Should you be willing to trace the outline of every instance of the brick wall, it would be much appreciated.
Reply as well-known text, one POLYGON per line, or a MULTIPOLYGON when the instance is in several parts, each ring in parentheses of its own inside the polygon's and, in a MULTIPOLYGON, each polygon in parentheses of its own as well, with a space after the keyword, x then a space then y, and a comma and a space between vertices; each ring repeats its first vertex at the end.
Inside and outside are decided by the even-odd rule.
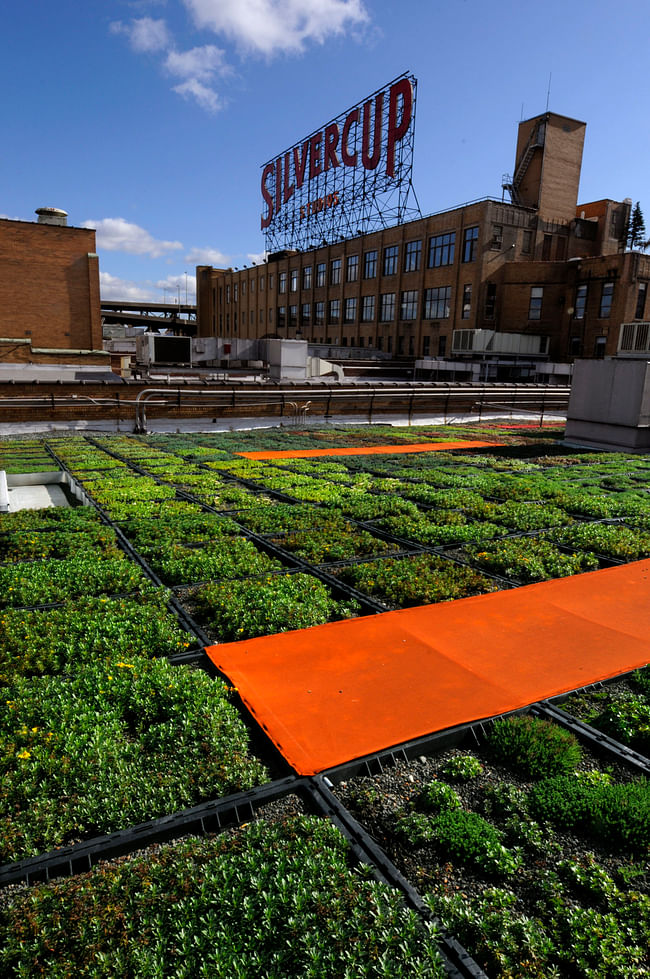
POLYGON ((0 338, 30 339, 33 347, 97 350, 102 348, 98 258, 95 254, 95 232, 91 230, 18 221, 0 220, 0 338))

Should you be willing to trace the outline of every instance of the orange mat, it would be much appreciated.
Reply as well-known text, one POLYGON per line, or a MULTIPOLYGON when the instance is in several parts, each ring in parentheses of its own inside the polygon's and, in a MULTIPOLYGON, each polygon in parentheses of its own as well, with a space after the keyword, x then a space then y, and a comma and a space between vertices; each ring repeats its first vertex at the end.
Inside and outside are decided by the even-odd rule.
POLYGON ((236 455, 257 461, 287 458, 306 458, 326 456, 353 456, 377 454, 393 454, 480 448, 487 447, 502 447, 503 443, 483 441, 471 441, 470 440, 454 442, 425 443, 389 445, 349 448, 332 448, 293 450, 277 450, 253 452, 241 452, 236 455))
POLYGON ((297 773, 309 775, 445 728, 495 715, 641 667, 650 661, 650 559, 622 566, 457 601, 370 616, 252 640, 209 647, 206 653, 238 689, 244 702, 297 773))

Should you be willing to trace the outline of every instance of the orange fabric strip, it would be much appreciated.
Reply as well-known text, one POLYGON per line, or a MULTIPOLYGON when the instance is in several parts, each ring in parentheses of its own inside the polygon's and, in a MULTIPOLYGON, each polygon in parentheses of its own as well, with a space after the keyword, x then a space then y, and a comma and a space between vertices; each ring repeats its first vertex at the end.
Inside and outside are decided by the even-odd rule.
POLYGON ((236 455, 257 461, 287 458, 306 458, 326 456, 353 456, 379 454, 393 454, 480 448, 489 447, 501 447, 503 443, 483 441, 467 441, 389 445, 349 448, 332 448, 293 450, 278 450, 254 452, 241 452, 236 455))
POLYGON ((257 639, 208 647, 208 655, 238 689, 244 702, 297 773, 308 775, 443 729, 506 712, 641 667, 650 661, 650 559, 626 565, 452 602, 375 615, 257 639))

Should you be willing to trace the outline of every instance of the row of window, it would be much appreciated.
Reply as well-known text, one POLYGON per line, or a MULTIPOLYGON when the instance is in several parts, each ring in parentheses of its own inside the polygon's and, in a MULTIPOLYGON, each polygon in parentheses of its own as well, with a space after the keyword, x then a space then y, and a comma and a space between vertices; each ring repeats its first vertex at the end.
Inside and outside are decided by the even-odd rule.
MULTIPOLYGON (((330 260, 328 276, 327 262, 320 262, 313 266, 302 267, 302 290, 310 290, 312 286, 321 287, 339 285, 343 280, 343 259, 338 258, 330 260)), ((450 232, 430 237, 428 247, 427 268, 435 268, 452 265, 455 259, 456 232, 450 232)), ((420 270, 422 258, 422 240, 415 240, 404 244, 403 272, 415 272, 420 270)), ((465 229, 463 236, 462 262, 467 263, 476 260, 479 231, 477 226, 465 229)), ((398 273, 400 245, 391 245, 383 249, 381 261, 382 276, 390 276, 398 273)), ((279 293, 299 291, 299 269, 278 272, 278 289, 279 293)), ((363 252, 363 279, 377 278, 379 263, 379 251, 375 249, 363 252)), ((359 254, 345 257, 345 282, 358 282, 360 271, 359 254)), ((238 289, 239 283, 233 283, 232 297, 235 302, 239 299, 238 289)), ((226 285, 226 303, 231 302, 231 287, 226 285)), ((264 291, 265 277, 259 276, 259 290, 264 291)), ((255 288, 255 279, 249 281, 249 289, 252 294, 255 288)), ((241 296, 245 295, 246 281, 241 281, 241 296)), ((269 289, 273 289, 273 275, 269 274, 269 289)))
MULTIPOLYGON (((614 293, 614 281, 604 281, 601 286, 599 306, 599 318, 605 318, 610 317, 614 293)), ((586 311, 589 288, 587 284, 577 286, 573 318, 578 319, 584 319, 586 311)), ((638 286, 634 319, 644 319, 648 282, 640 282, 638 286)))
MULTIPOLYGON (((380 294, 378 308, 375 296, 353 297, 329 300, 327 304, 327 323, 339 323, 343 312, 343 323, 355 323, 359 317, 362 323, 375 321, 378 311, 380 323, 394 321, 397 307, 395 292, 380 294)), ((424 289, 422 308, 422 318, 426 320, 446 319, 450 317, 451 297, 451 285, 424 289)), ((399 320, 412 322, 418 318, 419 290, 403 290, 399 299, 399 320)), ((542 320, 544 286, 533 286, 530 290, 528 319, 532 321, 542 320)), ((602 282, 599 309, 599 318, 608 318, 611 313, 614 291, 614 281, 602 282)), ((577 287, 573 319, 583 319, 585 315, 589 285, 584 284, 577 287)), ((487 282, 484 314, 486 319, 494 319, 496 314, 496 284, 487 282)), ((472 284, 464 284, 462 294, 461 319, 470 319, 472 304, 472 284)), ((647 283, 641 282, 638 288, 635 318, 642 319, 645 311, 647 283)), ((325 323, 326 302, 319 301, 314 303, 314 324, 325 323)), ((303 303, 300 308, 300 319, 302 324, 311 323, 311 303, 303 303)), ((297 323, 298 306, 292 304, 289 308, 289 320, 297 323)), ((286 321, 286 306, 278 306, 279 325, 286 321)), ((254 324, 254 313, 250 311, 250 324, 254 324)), ((260 322, 263 322, 264 312, 259 310, 260 322)), ((273 312, 269 309, 269 322, 273 312)), ((242 324, 246 321, 242 312, 242 324)), ((234 313, 234 325, 238 319, 234 313)))
MULTIPOLYGON (((380 322, 392 322, 395 318, 397 306, 396 293, 385 293, 380 295, 378 304, 374 295, 361 297, 360 303, 357 297, 349 297, 343 300, 332 299, 327 302, 318 301, 313 304, 314 324, 321 324, 325 322, 325 313, 327 305, 327 323, 338 323, 343 313, 343 323, 355 323, 359 317, 362 322, 372 322, 378 317, 380 322)), ((427 288, 424 292, 422 311, 423 318, 431 320, 446 319, 450 317, 451 294, 451 286, 427 288)), ((413 321, 418 318, 419 290, 406 290, 401 293, 399 301, 399 320, 404 321, 413 321)), ((469 318, 471 307, 471 285, 467 284, 463 290, 463 318, 469 318)), ((300 320, 303 325, 311 322, 312 304, 303 302, 300 307, 300 320)), ((288 306, 290 322, 297 322, 298 305, 288 306)), ((278 306, 278 323, 286 321, 287 306, 278 306)))

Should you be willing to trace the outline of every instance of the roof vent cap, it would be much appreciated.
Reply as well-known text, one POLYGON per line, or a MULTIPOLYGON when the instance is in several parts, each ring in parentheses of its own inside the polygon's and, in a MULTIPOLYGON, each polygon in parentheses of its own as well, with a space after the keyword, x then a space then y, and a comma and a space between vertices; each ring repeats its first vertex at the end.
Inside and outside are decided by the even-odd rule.
POLYGON ((67 220, 68 214, 63 210, 53 207, 40 207, 35 212, 38 216, 38 223, 59 226, 67 226, 67 220))

